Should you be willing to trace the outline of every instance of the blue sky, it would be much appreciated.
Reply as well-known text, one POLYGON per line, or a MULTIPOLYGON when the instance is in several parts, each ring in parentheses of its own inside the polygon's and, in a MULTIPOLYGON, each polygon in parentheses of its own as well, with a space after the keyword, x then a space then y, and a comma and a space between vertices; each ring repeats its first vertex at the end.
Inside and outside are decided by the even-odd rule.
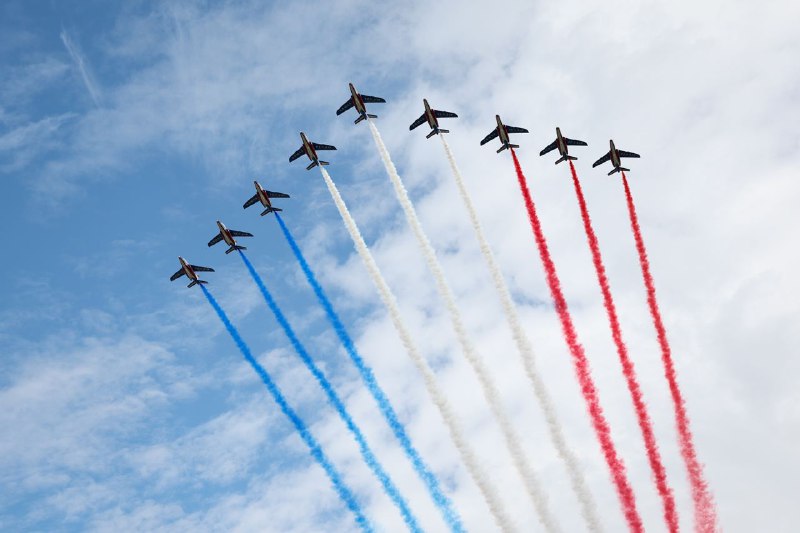
POLYGON ((792 531, 800 519, 794 500, 800 464, 790 445, 800 437, 796 357, 798 309, 796 271, 798 134, 797 7, 786 1, 759 7, 742 2, 509 3, 465 8, 458 2, 396 4, 354 1, 275 4, 252 2, 5 2, 0 9, 0 221, 6 230, 0 272, 0 530, 309 531, 353 528, 351 518, 198 292, 168 281, 180 254, 193 263, 215 267, 210 287, 254 351, 310 425, 382 530, 394 531, 403 524, 275 323, 237 257, 206 246, 220 218, 228 227, 252 232, 248 253, 316 360, 326 369, 380 457, 430 532, 444 526, 331 332, 274 220, 242 207, 256 178, 267 188, 288 193, 283 214, 351 333, 472 531, 491 530, 491 520, 457 456, 363 269, 318 173, 288 162, 303 129, 315 141, 337 145, 330 169, 397 297, 408 322, 521 524, 536 522, 469 369, 460 359, 449 324, 365 127, 333 113, 347 97, 347 82, 389 101, 376 107, 379 126, 449 278, 479 349, 489 361, 566 531, 581 528, 565 475, 544 435, 542 417, 518 368, 514 348, 438 142, 407 126, 422 112, 422 98, 461 117, 448 122, 451 143, 491 243, 510 285, 573 444, 612 532, 623 524, 571 372, 508 159, 478 145, 498 112, 509 124, 527 127, 520 154, 614 433, 629 469, 648 531, 661 529, 659 505, 610 339, 567 171, 536 154, 553 139, 555 127, 590 144, 576 154, 628 343, 639 371, 685 529, 691 527, 691 506, 618 182, 588 164, 606 151, 608 138, 644 157, 632 163, 631 179, 699 449, 727 531, 792 531))

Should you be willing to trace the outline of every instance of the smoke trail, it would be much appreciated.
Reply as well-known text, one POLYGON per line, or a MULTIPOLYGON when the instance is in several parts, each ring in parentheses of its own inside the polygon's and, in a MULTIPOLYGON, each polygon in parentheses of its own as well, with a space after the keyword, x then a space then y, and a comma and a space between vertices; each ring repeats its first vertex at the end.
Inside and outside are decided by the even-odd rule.
POLYGON ((698 460, 694 446, 690 424, 684 400, 678 384, 670 347, 657 301, 654 281, 649 268, 649 262, 631 192, 625 173, 622 171, 622 178, 630 220, 646 288, 648 304, 661 350, 665 374, 673 401, 681 454, 687 467, 693 499, 696 531, 704 533, 714 532, 717 528, 717 519, 715 505, 707 483, 704 477, 702 466, 698 460))
POLYGON ((643 532, 643 524, 636 508, 635 497, 627 478, 624 465, 615 448, 610 433, 610 428, 602 410, 586 356, 583 347, 579 342, 550 252, 523 173, 513 147, 511 153, 518 180, 535 237, 540 257, 544 267, 547 281, 562 328, 563 334, 570 350, 576 373, 593 426, 608 466, 630 530, 637 533, 643 532))
POLYGON ((474 232, 479 242, 480 249, 489 269, 505 315, 522 360, 527 377, 530 381, 537 399, 542 408, 551 438, 560 457, 566 466, 572 486, 579 500, 583 517, 590 531, 597 532, 601 531, 596 504, 588 488, 577 459, 565 440, 561 424, 557 417, 556 411, 549 393, 537 370, 535 355, 529 340, 521 325, 517 311, 504 278, 488 243, 454 157, 444 135, 439 135, 441 140, 463 202, 468 212, 474 232))
POLYGON ((468 471, 478 487, 498 527, 506 533, 516 530, 503 505, 496 488, 491 483, 483 468, 479 464, 475 454, 464 435, 463 430, 452 408, 437 383, 433 373, 417 349, 407 328, 401 317, 397 301, 383 277, 357 226, 333 181, 325 168, 320 166, 321 174, 359 254, 388 311, 397 332, 406 351, 423 378, 428 393, 438 409, 454 443, 468 471))
POLYGON ((518 437, 499 397, 497 388, 482 360, 476 351, 466 331, 452 291, 446 281, 444 273, 435 255, 435 251, 426 236, 405 188, 374 123, 368 119, 372 134, 397 196, 435 280, 440 296, 444 300, 463 354, 478 377, 483 392, 492 412, 500 427, 515 467, 524 481, 524 486, 536 509, 542 523, 548 531, 558 531, 558 527, 548 508, 546 496, 541 488, 534 472, 527 460, 518 437))
POLYGON ((313 457, 325 471, 339 496, 354 515, 357 523, 362 531, 369 533, 373 532, 373 527, 364 515, 359 504, 350 490, 345 484, 341 477, 305 424, 289 405, 278 387, 272 380, 268 373, 253 356, 250 350, 228 318, 224 311, 205 286, 201 284, 200 288, 233 339, 242 354, 259 376, 281 410, 290 420, 308 447, 313 457))
POLYGON ((299 340, 258 274, 243 251, 238 250, 240 255, 250 274, 260 290, 267 304, 305 365, 314 376, 325 393, 328 399, 355 438, 363 458, 368 466, 379 480, 387 494, 398 508, 409 530, 418 533, 422 531, 404 499, 369 447, 363 435, 330 383, 314 362, 299 340))
POLYGON ((665 521, 670 532, 677 532, 679 528, 678 519, 672 489, 668 486, 666 473, 655 438, 650 418, 636 374, 635 368, 623 339, 615 305, 603 262, 598 240, 592 226, 585 198, 573 162, 569 161, 572 178, 586 234, 610 326, 613 338, 622 366, 625 379, 633 402, 639 425, 644 440, 648 458, 658 492, 662 500, 665 521))
POLYGON ((427 466, 413 445, 410 438, 385 393, 378 383, 371 369, 360 355, 331 303, 307 262, 295 239, 278 213, 274 214, 286 239, 290 246, 317 298, 341 342, 360 374, 395 436, 398 440, 417 473, 425 484, 432 498, 442 514, 452 532, 465 532, 464 528, 448 497, 442 492, 437 478, 427 466))

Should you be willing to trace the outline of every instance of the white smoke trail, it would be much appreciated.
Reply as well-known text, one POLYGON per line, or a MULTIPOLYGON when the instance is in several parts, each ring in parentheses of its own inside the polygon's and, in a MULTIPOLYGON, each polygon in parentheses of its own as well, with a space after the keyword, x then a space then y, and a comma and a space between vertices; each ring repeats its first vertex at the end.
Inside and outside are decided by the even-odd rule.
POLYGON ((423 378, 429 395, 439 410, 452 439, 468 471, 480 490, 498 527, 505 532, 517 531, 503 505, 496 489, 478 463, 475 453, 469 445, 458 420, 449 403, 437 383, 434 374, 417 349, 406 326, 401 317, 397 301, 383 277, 356 224, 333 181, 325 168, 320 166, 321 173, 354 244, 356 249, 377 289, 405 349, 423 378))
POLYGON ((478 378, 485 397, 495 418, 500 426, 515 467, 523 479, 525 488, 532 501, 542 523, 547 531, 554 532, 560 530, 548 507, 546 496, 542 490, 534 472, 527 460, 516 432, 501 403, 497 388, 488 370, 474 348, 467 334, 453 294, 446 281, 444 273, 436 257, 434 249, 426 236, 405 188, 374 123, 368 119, 372 135, 393 185, 397 196, 436 282, 437 288, 447 307, 456 335, 465 357, 472 367, 478 378))
POLYGON ((559 455, 566 466, 571 483, 581 505, 581 512, 589 530, 598 533, 602 530, 595 501, 587 486, 576 457, 565 441, 562 428, 549 393, 537 370, 535 355, 529 340, 521 326, 518 314, 503 276, 495 260, 480 223, 451 150, 444 136, 440 135, 443 146, 454 176, 456 184, 463 202, 468 212, 474 232, 479 242, 480 249, 489 269, 505 315, 522 360, 525 371, 544 413, 549 433, 559 455))

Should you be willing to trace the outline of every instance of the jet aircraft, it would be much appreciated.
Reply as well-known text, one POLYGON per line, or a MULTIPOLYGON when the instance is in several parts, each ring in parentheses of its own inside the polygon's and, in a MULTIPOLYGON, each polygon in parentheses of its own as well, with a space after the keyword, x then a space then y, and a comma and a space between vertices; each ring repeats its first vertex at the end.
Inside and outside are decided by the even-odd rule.
POLYGON ((225 253, 228 254, 235 250, 245 250, 246 247, 238 245, 233 237, 253 237, 251 233, 228 229, 224 224, 219 221, 216 221, 220 232, 209 241, 208 246, 210 247, 224 240, 224 241, 229 247, 225 253))
POLYGON ((509 134, 514 133, 528 133, 528 130, 523 128, 504 125, 498 115, 496 115, 496 119, 497 125, 494 130, 485 137, 480 143, 480 145, 484 145, 493 139, 499 136, 502 146, 497 151, 498 154, 503 150, 511 148, 519 148, 519 145, 513 144, 510 143, 509 134))
POLYGON ((385 99, 378 97, 365 95, 358 93, 353 84, 349 82, 349 87, 351 94, 350 98, 336 111, 337 117, 354 106, 359 115, 359 116, 354 123, 356 124, 368 118, 377 118, 377 115, 367 113, 366 107, 366 103, 386 103, 385 99))
POLYGON ((309 141, 303 132, 300 132, 302 143, 301 147, 290 156, 289 161, 292 162, 305 154, 313 162, 306 167, 306 171, 319 165, 321 166, 328 165, 330 164, 328 162, 320 160, 316 150, 336 150, 336 146, 314 143, 309 141))
POLYGON ((263 216, 272 212, 282 211, 282 209, 273 206, 271 202, 270 198, 289 198, 290 196, 284 193, 270 191, 263 189, 257 181, 253 181, 256 191, 256 193, 244 203, 243 208, 245 209, 253 205, 257 202, 260 202, 266 209, 260 214, 263 216))
POLYGON ((187 286, 189 288, 197 284, 207 284, 208 282, 199 278, 196 272, 214 272, 214 269, 208 267, 192 265, 188 264, 185 259, 179 256, 178 258, 181 265, 181 268, 174 274, 170 277, 170 281, 174 281, 184 275, 186 275, 191 281, 187 286))
POLYGON ((441 129, 439 126, 438 118, 457 118, 456 114, 451 112, 436 110, 432 109, 426 99, 423 99, 425 110, 423 114, 415 121, 410 125, 409 129, 413 130, 427 121, 428 125, 433 129, 430 133, 426 135, 426 138, 430 138, 434 135, 441 133, 449 133, 449 130, 441 129))
POLYGON ((610 140, 610 151, 599 159, 593 164, 593 168, 610 160, 614 168, 613 170, 608 173, 609 176, 617 172, 626 171, 630 171, 630 169, 621 167, 621 158, 640 158, 640 155, 634 153, 616 149, 613 140, 610 140))
POLYGON ((561 156, 562 157, 555 161, 555 164, 568 160, 577 160, 577 158, 568 154, 568 146, 587 146, 587 143, 583 141, 570 139, 562 136, 559 126, 556 130, 557 137, 555 141, 547 146, 540 152, 540 156, 542 156, 557 148, 561 156))

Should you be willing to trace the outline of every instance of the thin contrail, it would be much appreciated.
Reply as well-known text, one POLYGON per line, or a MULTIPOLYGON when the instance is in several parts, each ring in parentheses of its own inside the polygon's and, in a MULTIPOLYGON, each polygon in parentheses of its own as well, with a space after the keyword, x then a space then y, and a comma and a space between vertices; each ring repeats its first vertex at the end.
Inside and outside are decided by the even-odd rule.
POLYGON ((417 473, 422 480, 451 530, 455 533, 461 533, 465 531, 462 523, 450 500, 441 489, 438 479, 426 464, 412 443, 411 439, 388 398, 378 383, 372 370, 358 352, 354 343, 305 258, 299 246, 280 215, 276 211, 275 216, 282 231, 327 317, 345 349, 358 370, 363 380, 395 436, 398 440, 417 473))
POLYGON ((569 160, 569 165, 585 231, 602 296, 612 335, 617 351, 645 445, 648 459, 658 493, 662 501, 665 522, 669 531, 675 533, 679 530, 679 519, 672 490, 667 481, 667 475, 658 446, 650 417, 638 379, 634 364, 629 355, 622 333, 610 285, 602 258, 599 242, 593 228, 587 204, 573 163, 569 160))
POLYGON ((717 515, 713 497, 703 472, 703 468, 697 457, 689 419, 684 400, 678 382, 670 347, 656 297, 655 283, 650 270, 648 257, 632 195, 626 175, 622 172, 622 179, 631 225, 647 295, 648 304, 662 354, 662 362, 672 398, 681 454, 684 460, 688 472, 694 506, 695 530, 701 533, 712 533, 717 530, 717 515))
POLYGON ((206 287, 201 283, 200 287, 208 301, 231 336, 242 354, 258 375, 281 410, 290 420, 309 449, 312 456, 324 470, 340 498, 355 516, 356 523, 366 533, 373 533, 373 527, 364 514, 352 491, 347 487, 340 475, 324 452, 303 421, 288 404, 283 394, 267 372, 253 356, 250 350, 228 318, 224 311, 206 287))
POLYGON ((96 107, 100 107, 100 94, 97 88, 92 75, 88 67, 85 62, 84 58, 77 46, 63 27, 60 36, 60 37, 71 58, 78 68, 85 86, 96 107))
POLYGON ((517 310, 503 276, 485 236, 476 212, 453 154, 444 135, 439 135, 454 176, 457 187, 468 214, 482 254, 489 269, 507 321, 520 354, 525 371, 544 414, 550 436, 561 459, 565 464, 572 487, 580 503, 582 515, 590 531, 598 533, 602 530, 595 501, 588 487, 576 456, 566 442, 561 423, 558 418, 551 396, 537 369, 535 353, 528 338, 521 325, 517 310))
POLYGON ((440 412, 454 444, 468 471, 478 487, 498 527, 505 532, 517 531, 503 504, 498 492, 481 466, 463 431, 455 413, 437 383, 434 374, 419 352, 407 327, 401 317, 397 302, 391 290, 383 277, 356 224, 333 181, 325 168, 320 165, 320 171, 338 210, 352 239, 356 249, 377 289, 403 345, 412 361, 422 376, 428 393, 440 412))
POLYGON ((557 523, 549 509, 546 496, 531 466, 528 462, 517 434, 503 406, 496 386, 489 372, 474 347, 467 333, 453 294, 445 278, 444 272, 436 257, 435 252, 423 230, 412 203, 377 129, 372 120, 368 118, 370 130, 394 188, 396 194, 436 283, 439 294, 445 303, 462 352, 477 376, 483 392, 493 414, 499 425, 516 469, 522 478, 527 492, 532 501, 542 523, 548 531, 554 532, 559 530, 557 523))
POLYGON ((417 522, 406 501, 374 455, 360 429, 352 418, 331 384, 315 363, 299 340, 282 312, 268 290, 262 279, 242 250, 237 250, 252 278, 257 285, 265 301, 306 367, 313 375, 325 393, 327 398, 354 437, 365 462, 380 482, 384 490, 399 510, 409 530, 415 533, 423 532, 417 522))

